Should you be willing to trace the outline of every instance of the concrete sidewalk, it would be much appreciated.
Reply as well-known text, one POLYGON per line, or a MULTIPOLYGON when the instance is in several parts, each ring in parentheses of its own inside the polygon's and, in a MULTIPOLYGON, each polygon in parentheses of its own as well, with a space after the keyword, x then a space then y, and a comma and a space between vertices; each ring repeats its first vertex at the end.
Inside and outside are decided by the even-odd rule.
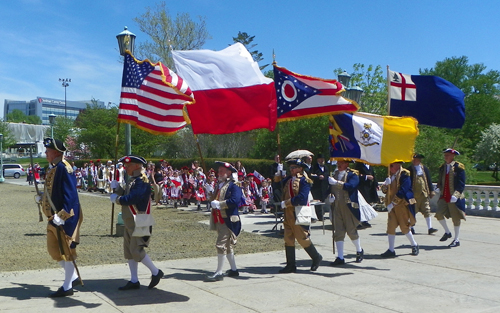
MULTIPOLYGON (((154 262, 166 274, 156 289, 148 290, 150 276, 146 267, 139 265, 141 289, 132 291, 117 291, 118 287, 124 285, 129 277, 129 271, 126 263, 112 265, 80 267, 85 286, 76 287, 75 295, 65 298, 51 299, 46 296, 60 287, 63 277, 63 269, 15 272, 0 272, 0 311, 19 312, 49 312, 61 310, 106 312, 331 312, 500 312, 500 274, 498 270, 500 257, 500 219, 469 216, 462 225, 460 247, 450 249, 446 246, 452 241, 439 242, 443 230, 434 218, 433 226, 441 231, 433 235, 427 235, 426 225, 422 215, 417 215, 416 239, 420 246, 420 255, 411 257, 408 239, 400 233, 396 239, 396 259, 383 259, 378 256, 387 249, 387 237, 385 233, 387 213, 380 213, 372 223, 373 227, 360 231, 361 242, 365 252, 365 260, 361 263, 354 263, 355 253, 353 244, 347 240, 345 244, 346 265, 334 268, 328 264, 335 259, 332 250, 331 225, 327 220, 324 234, 321 221, 312 225, 312 239, 324 259, 317 272, 309 272, 311 262, 304 249, 297 249, 298 272, 293 274, 278 274, 278 270, 284 266, 285 258, 284 251, 239 255, 236 246, 236 260, 241 276, 213 283, 203 283, 203 275, 214 272, 217 262, 215 252, 213 257, 154 262)), ((242 216, 244 231, 265 235, 270 233, 275 221, 274 216, 257 213, 242 216)), ((186 209, 195 211, 195 206, 186 209)))

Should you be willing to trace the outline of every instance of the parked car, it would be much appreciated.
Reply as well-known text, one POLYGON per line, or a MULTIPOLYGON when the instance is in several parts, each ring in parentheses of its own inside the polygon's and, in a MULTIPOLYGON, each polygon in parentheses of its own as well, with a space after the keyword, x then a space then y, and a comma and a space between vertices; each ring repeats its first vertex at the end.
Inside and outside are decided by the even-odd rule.
POLYGON ((17 179, 21 177, 22 176, 26 176, 26 172, 24 168, 19 164, 3 164, 3 176, 6 177, 13 177, 17 179))

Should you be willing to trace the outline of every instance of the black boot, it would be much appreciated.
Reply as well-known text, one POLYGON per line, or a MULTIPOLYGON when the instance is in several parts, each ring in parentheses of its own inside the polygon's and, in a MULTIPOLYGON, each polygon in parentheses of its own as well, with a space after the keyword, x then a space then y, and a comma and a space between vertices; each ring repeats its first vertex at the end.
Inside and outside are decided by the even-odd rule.
POLYGON ((296 272, 295 253, 295 247, 293 246, 285 246, 286 257, 287 263, 286 267, 280 270, 279 269, 279 273, 292 273, 296 272))
POLYGON ((318 253, 318 252, 313 244, 311 242, 311 244, 309 247, 305 248, 305 250, 311 258, 312 260, 311 271, 315 271, 318 269, 319 265, 322 260, 322 255, 318 253))

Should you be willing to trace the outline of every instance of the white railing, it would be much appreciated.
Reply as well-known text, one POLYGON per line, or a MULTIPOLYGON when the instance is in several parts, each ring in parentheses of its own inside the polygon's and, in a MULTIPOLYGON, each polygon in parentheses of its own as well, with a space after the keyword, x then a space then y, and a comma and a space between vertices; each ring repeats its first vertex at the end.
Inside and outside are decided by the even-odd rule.
MULTIPOLYGON (((500 217, 499 197, 500 191, 500 186, 472 185, 466 185, 464 192, 466 203, 466 214, 471 215, 490 217, 500 217)), ((438 191, 435 196, 431 200, 431 210, 435 211, 437 207, 437 202, 440 195, 438 191)))

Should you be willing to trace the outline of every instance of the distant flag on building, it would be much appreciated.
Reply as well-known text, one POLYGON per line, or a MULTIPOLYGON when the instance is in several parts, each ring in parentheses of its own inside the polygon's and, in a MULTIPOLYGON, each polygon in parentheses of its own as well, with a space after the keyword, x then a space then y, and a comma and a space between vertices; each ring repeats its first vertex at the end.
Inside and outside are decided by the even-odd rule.
POLYGON ((346 99, 340 95, 344 90, 342 84, 336 80, 332 79, 328 80, 294 73, 282 67, 274 66, 275 87, 277 96, 277 112, 278 122, 295 120, 303 118, 309 118, 323 115, 344 113, 349 112, 356 112, 359 108, 358 104, 352 100, 346 99))
POLYGON ((449 128, 462 128, 465 121, 465 105, 464 100, 465 94, 457 87, 451 83, 440 77, 435 76, 409 75, 388 70, 388 79, 390 100, 389 107, 389 115, 394 116, 411 116, 417 119, 420 124, 438 127, 449 128))
POLYGON ((225 134, 242 132, 262 128, 274 130, 276 123, 276 97, 273 80, 264 76, 259 67, 243 44, 236 43, 220 51, 204 50, 172 51, 175 66, 178 74, 184 78, 193 91, 196 104, 186 106, 194 134, 225 134))
POLYGON ((153 64, 148 60, 140 61, 136 59, 128 51, 125 55, 118 119, 119 122, 128 123, 153 134, 172 134, 184 127, 187 123, 184 117, 183 110, 184 105, 194 103, 192 92, 185 82, 176 74, 160 62, 153 64))
POLYGON ((418 133, 417 120, 411 117, 404 117, 383 116, 366 113, 360 113, 348 114, 344 114, 334 115, 330 117, 330 134, 329 138, 330 146, 330 155, 332 159, 339 158, 347 158, 375 165, 388 165, 393 162, 404 161, 411 161, 414 151, 414 145, 418 133))

